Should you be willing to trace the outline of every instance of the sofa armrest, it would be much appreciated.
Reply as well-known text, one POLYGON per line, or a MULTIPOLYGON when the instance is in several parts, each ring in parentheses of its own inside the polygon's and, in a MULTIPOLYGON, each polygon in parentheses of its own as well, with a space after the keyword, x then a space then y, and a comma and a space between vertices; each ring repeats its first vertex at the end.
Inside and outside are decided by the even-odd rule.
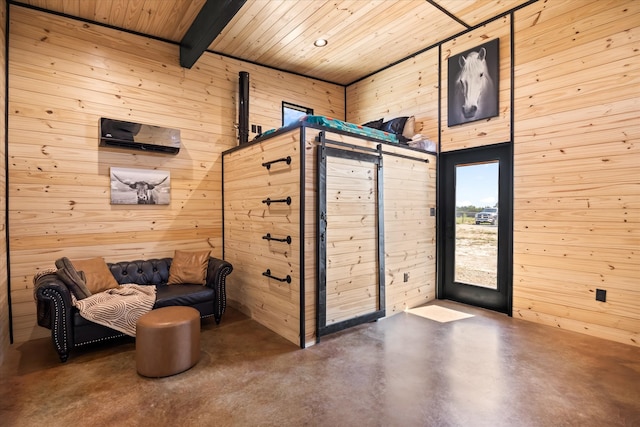
POLYGON ((73 346, 73 305, 70 291, 66 285, 54 274, 47 274, 37 279, 35 285, 34 292, 37 308, 37 319, 38 325, 50 329, 54 345, 60 357, 61 361, 66 361, 69 352, 73 346))
POLYGON ((226 308, 226 276, 232 272, 233 267, 230 263, 220 259, 212 257, 210 257, 208 263, 206 286, 207 286, 215 290, 216 295, 214 303, 214 316, 217 323, 219 323, 226 308))

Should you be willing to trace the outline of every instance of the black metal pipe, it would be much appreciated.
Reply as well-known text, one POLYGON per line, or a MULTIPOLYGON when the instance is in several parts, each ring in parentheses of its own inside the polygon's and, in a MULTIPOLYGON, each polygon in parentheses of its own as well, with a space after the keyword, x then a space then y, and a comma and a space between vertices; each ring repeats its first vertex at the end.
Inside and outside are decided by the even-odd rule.
POLYGON ((271 273, 270 269, 267 269, 266 271, 262 273, 262 275, 275 280, 282 282, 286 282, 290 284, 292 280, 290 275, 288 275, 284 278, 274 277, 276 276, 271 275, 271 273))
POLYGON ((248 142, 249 130, 249 73, 242 70, 239 74, 239 118, 238 122, 239 138, 239 143, 244 144, 248 142))
POLYGON ((292 241, 291 236, 287 236, 286 238, 276 238, 270 235, 272 234, 268 233, 266 235, 262 237, 262 239, 270 241, 285 242, 290 245, 292 241))
POLYGON ((286 203, 287 205, 291 205, 292 200, 289 196, 285 199, 272 199, 268 197, 267 199, 261 201, 266 204, 268 205, 266 206, 270 206, 271 203, 286 203))
POLYGON ((267 170, 270 170, 272 164, 280 162, 284 162, 288 165, 292 164, 291 163, 291 156, 287 156, 286 158, 282 158, 266 162, 262 163, 263 168, 264 167, 266 167, 267 170))

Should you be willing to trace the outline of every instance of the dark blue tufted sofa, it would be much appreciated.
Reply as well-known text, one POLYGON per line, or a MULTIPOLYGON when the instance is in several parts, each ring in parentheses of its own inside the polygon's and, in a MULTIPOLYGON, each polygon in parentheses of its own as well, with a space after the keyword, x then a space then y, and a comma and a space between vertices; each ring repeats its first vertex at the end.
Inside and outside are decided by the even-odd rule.
MULTIPOLYGON (((218 324, 226 307, 226 298, 225 283, 226 277, 234 269, 230 263, 210 256, 208 264, 207 277, 205 286, 198 284, 167 285, 172 258, 127 261, 107 264, 111 272, 119 284, 132 283, 143 285, 156 286, 156 301, 153 308, 180 305, 193 307, 199 310, 202 318, 213 316, 218 324)), ((54 272, 37 277, 34 287, 34 295, 36 300, 38 325, 50 329, 54 346, 62 362, 66 361, 72 348, 125 336, 123 333, 87 320, 81 317, 77 309, 73 306, 70 291, 54 272)))

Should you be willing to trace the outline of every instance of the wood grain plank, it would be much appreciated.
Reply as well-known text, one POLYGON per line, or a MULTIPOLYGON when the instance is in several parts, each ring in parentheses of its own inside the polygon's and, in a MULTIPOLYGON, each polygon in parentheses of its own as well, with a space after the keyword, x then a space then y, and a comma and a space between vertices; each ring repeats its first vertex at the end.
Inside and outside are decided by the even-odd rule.
MULTIPOLYGON (((11 239, 12 284, 17 292, 31 287, 33 274, 62 256, 102 256, 109 261, 115 261, 171 256, 175 249, 193 250, 210 248, 215 256, 222 257, 222 152, 236 146, 237 77, 240 70, 250 70, 252 81, 252 121, 267 119, 277 128, 280 121, 280 102, 284 99, 301 104, 310 99, 313 109, 344 115, 344 91, 341 87, 206 53, 191 70, 183 70, 177 62, 178 46, 12 5, 9 73, 17 78, 9 80, 9 115, 10 163, 7 172, 11 204, 8 223, 11 239), (184 143, 177 156, 156 155, 120 150, 104 150, 98 147, 98 123, 100 116, 179 128, 184 143), (111 166, 171 170, 172 200, 170 205, 145 207, 109 205, 109 170, 111 166)), ((111 4, 111 13, 121 17, 125 9, 134 6, 151 10, 150 18, 183 8, 197 12, 201 0, 158 3, 124 0, 111 4)), ((33 312, 17 305, 13 321, 16 342, 31 339, 38 330, 33 312)), ((171 33, 186 30, 183 14, 178 14, 172 22, 180 20, 182 28, 167 28, 171 33)), ((15 293, 16 303, 31 307, 34 303, 15 293)), ((287 255, 299 260, 299 245, 287 255)), ((146 19, 144 25, 151 31, 158 24, 146 19)), ((278 251, 278 247, 266 245, 264 254, 278 251)), ((273 185, 279 185, 278 177, 273 176, 273 185)), ((265 128, 270 122, 257 121, 265 128)), ((104 15, 106 6, 96 16, 104 15)), ((87 13, 96 3, 87 6, 87 13)))

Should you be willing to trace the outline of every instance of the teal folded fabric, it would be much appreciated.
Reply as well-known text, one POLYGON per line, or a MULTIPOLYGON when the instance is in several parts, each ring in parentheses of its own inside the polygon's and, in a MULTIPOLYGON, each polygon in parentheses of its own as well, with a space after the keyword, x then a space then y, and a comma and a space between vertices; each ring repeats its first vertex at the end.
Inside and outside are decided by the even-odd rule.
MULTIPOLYGON (((339 120, 324 116, 310 115, 300 117, 299 122, 319 125, 333 129, 339 130, 366 137, 393 143, 398 143, 398 139, 397 135, 391 132, 384 131, 365 126, 339 120)), ((261 136, 263 137, 284 128, 280 128, 278 129, 270 129, 264 132, 261 136)))
POLYGON ((392 133, 364 126, 339 120, 324 116, 309 115, 301 119, 305 122, 322 125, 330 128, 344 131, 363 136, 382 140, 388 142, 397 143, 398 139, 396 135, 392 133))

